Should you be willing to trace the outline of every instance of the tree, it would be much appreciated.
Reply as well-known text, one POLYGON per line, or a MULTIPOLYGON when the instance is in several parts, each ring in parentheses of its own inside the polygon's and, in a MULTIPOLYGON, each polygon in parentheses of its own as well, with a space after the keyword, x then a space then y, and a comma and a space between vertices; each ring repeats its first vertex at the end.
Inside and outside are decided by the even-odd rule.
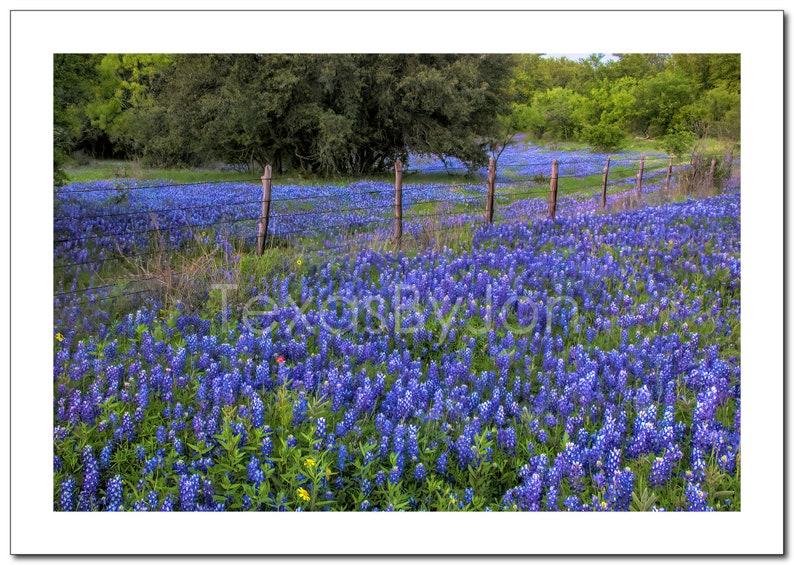
POLYGON ((277 171, 301 169, 324 174, 353 174, 381 170, 410 152, 454 156, 476 166, 486 161, 486 147, 498 130, 498 116, 509 114, 512 57, 501 55, 302 55, 187 55, 177 57, 175 66, 152 91, 154 103, 151 113, 165 118, 150 124, 156 135, 149 137, 144 151, 161 159, 174 159, 195 158, 184 150, 188 136, 199 150, 195 155, 214 155, 227 161, 274 165, 277 171))
POLYGON ((141 149, 143 132, 139 126, 140 114, 145 112, 150 104, 149 89, 152 82, 172 64, 172 56, 164 54, 107 54, 101 60, 97 68, 98 80, 95 90, 95 97, 86 107, 86 114, 90 119, 92 124, 104 132, 124 154, 132 154, 141 149))
POLYGON ((693 80, 681 71, 673 70, 665 70, 654 76, 644 79, 639 82, 635 91, 636 102, 633 116, 635 125, 643 134, 651 136, 662 135, 671 132, 677 116, 680 110, 694 101, 696 92, 693 80))
POLYGON ((579 124, 577 118, 579 114, 578 110, 583 101, 583 97, 577 93, 562 87, 556 87, 545 92, 536 94, 533 102, 533 106, 543 119, 546 126, 546 130, 557 136, 562 136, 566 141, 573 136, 575 130, 579 124))
POLYGON ((88 135, 90 124, 85 114, 85 106, 91 96, 91 90, 97 76, 96 67, 98 56, 81 54, 70 55, 66 54, 54 54, 53 95, 53 146, 54 182, 57 187, 69 180, 62 168, 70 155, 88 135))
POLYGON ((740 54, 674 54, 671 59, 670 64, 671 69, 678 71, 690 77, 701 91, 709 90, 718 86, 724 86, 731 90, 738 92, 740 88, 740 54))
POLYGON ((79 150, 108 157, 139 158, 150 164, 170 166, 195 165, 218 160, 258 167, 270 162, 277 172, 304 170, 317 174, 356 174, 384 170, 412 152, 459 158, 472 168, 485 164, 489 153, 496 158, 517 131, 529 131, 537 138, 582 139, 596 148, 615 150, 629 132, 661 137, 694 135, 738 139, 740 132, 740 56, 735 54, 619 54, 610 62, 597 53, 579 61, 540 55, 376 54, 57 55, 55 60, 54 141, 55 171, 60 171, 69 154, 79 150))
POLYGON ((670 55, 663 54, 615 53, 616 60, 602 66, 601 73, 602 78, 612 80, 629 77, 638 80, 655 75, 664 70, 670 55))
POLYGON ((625 77, 612 81, 604 79, 583 100, 579 107, 579 121, 582 125, 578 136, 597 150, 617 150, 623 146, 626 136, 626 127, 635 102, 634 92, 636 88, 636 79, 625 77))

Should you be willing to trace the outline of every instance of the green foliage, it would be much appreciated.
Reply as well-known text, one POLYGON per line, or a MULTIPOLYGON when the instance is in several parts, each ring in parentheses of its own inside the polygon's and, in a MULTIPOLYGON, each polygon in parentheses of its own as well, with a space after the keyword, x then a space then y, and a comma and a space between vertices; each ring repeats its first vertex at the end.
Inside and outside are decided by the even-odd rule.
POLYGON ((633 116, 635 123, 641 131, 652 136, 667 134, 676 122, 677 116, 680 110, 695 101, 696 92, 695 83, 690 77, 679 71, 666 70, 656 75, 643 80, 638 83, 635 95, 636 101, 633 116))
POLYGON ((145 129, 141 128, 141 115, 151 103, 149 91, 152 84, 166 68, 171 65, 172 56, 163 54, 108 54, 102 58, 97 68, 98 80, 95 86, 94 99, 86 106, 85 111, 92 124, 108 135, 112 141, 128 152, 138 151, 144 142, 145 129))
POLYGON ((620 149, 625 145, 626 133, 626 125, 635 103, 635 98, 633 94, 637 82, 631 78, 621 78, 613 81, 602 80, 597 87, 591 89, 589 96, 583 100, 578 110, 579 120, 583 125, 579 132, 579 138, 589 144, 595 149, 605 151, 612 151, 620 149))
POLYGON ((579 124, 577 111, 583 102, 583 96, 573 91, 560 87, 556 87, 545 92, 536 94, 533 101, 533 106, 542 118, 548 131, 553 135, 561 137, 566 140, 573 136, 574 132, 579 124))
POLYGON ((169 167, 199 166, 215 160, 246 167, 250 171, 271 163, 276 173, 359 176, 388 170, 395 161, 413 153, 459 158, 472 169, 485 165, 489 153, 497 158, 516 132, 528 132, 538 139, 583 141, 598 149, 616 150, 632 135, 663 139, 662 143, 679 147, 686 134, 735 142, 740 136, 740 56, 733 54, 616 54, 617 60, 603 62, 599 53, 580 61, 529 54, 516 55, 396 54, 257 54, 235 55, 100 54, 55 56, 54 121, 55 184, 65 182, 64 167, 75 150, 92 157, 134 159, 148 166, 169 167))
POLYGON ((676 128, 673 132, 662 137, 657 143, 658 147, 663 151, 669 155, 675 155, 680 156, 685 154, 691 150, 695 141, 695 135, 691 132, 682 128, 676 128))
POLYGON ((477 167, 486 161, 482 139, 497 132, 496 116, 508 114, 510 57, 493 55, 305 55, 184 55, 176 58, 176 65, 153 95, 153 112, 162 118, 150 125, 161 128, 145 150, 163 161, 196 160, 211 153, 225 161, 260 166, 270 162, 278 173, 297 169, 329 175, 356 174, 382 170, 409 152, 455 156, 477 167))
POLYGON ((581 132, 580 137, 598 151, 616 151, 625 147, 626 137, 625 129, 618 124, 613 124, 600 122, 596 125, 585 125, 581 132))
POLYGON ((93 55, 71 55, 55 54, 53 62, 53 86, 53 145, 54 185, 59 186, 70 180, 63 169, 69 158, 70 153, 76 149, 79 141, 83 138, 90 136, 88 120, 85 114, 85 105, 91 94, 91 85, 96 76, 97 57, 93 55))
POLYGON ((546 120, 537 107, 526 104, 516 104, 512 110, 512 118, 515 129, 522 132, 531 132, 536 138, 541 138, 546 130, 546 120))

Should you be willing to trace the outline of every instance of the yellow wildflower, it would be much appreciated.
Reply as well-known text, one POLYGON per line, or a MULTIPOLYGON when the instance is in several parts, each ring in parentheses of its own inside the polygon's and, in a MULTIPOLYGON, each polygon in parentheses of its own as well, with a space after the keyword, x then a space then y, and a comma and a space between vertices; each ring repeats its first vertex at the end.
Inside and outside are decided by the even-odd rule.
POLYGON ((310 468, 314 466, 315 464, 314 460, 310 458, 307 458, 304 462, 304 466, 305 466, 310 468))
POLYGON ((310 496, 307 490, 301 487, 297 489, 297 493, 300 499, 304 501, 308 501, 310 500, 310 496))
POLYGON ((302 265, 302 261, 299 257, 296 262, 298 266, 302 265))
POLYGON ((59 342, 62 342, 64 338, 64 336, 59 332, 55 335, 55 339, 59 342))

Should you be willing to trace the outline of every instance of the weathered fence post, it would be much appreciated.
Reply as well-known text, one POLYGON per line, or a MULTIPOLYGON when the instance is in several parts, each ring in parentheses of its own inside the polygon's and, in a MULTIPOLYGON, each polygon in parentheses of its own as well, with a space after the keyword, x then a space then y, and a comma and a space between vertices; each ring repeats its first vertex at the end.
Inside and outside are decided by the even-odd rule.
POLYGON ((495 159, 491 156, 489 164, 487 187, 486 213, 485 224, 493 224, 494 203, 495 181, 496 172, 495 159))
POLYGON ((402 164, 400 160, 395 161, 395 228, 394 239, 397 246, 399 248, 401 244, 402 232, 402 164))
POLYGON ((555 221, 557 196, 558 178, 558 161, 554 160, 552 164, 552 171, 550 185, 549 215, 549 218, 553 221, 555 221))
POLYGON ((713 156, 711 162, 708 179, 708 189, 709 189, 713 188, 714 184, 714 178, 716 163, 717 160, 716 156, 713 156))
POLYGON ((264 170, 264 174, 261 178, 263 185, 263 192, 261 212, 258 229, 257 246, 257 255, 260 256, 264 253, 265 245, 269 222, 269 215, 271 199, 271 185, 272 169, 271 165, 267 165, 264 170))
POLYGON ((671 178, 673 163, 673 156, 670 156, 667 170, 666 179, 666 191, 668 191, 669 193, 670 187, 671 178))
POLYGON ((642 190, 642 186, 643 174, 644 168, 645 154, 642 154, 640 161, 639 170, 637 177, 636 190, 636 195, 638 199, 641 197, 642 190))
POLYGON ((602 190, 601 199, 601 209, 605 211, 606 203, 606 194, 607 188, 608 176, 610 165, 611 156, 608 156, 606 162, 605 167, 603 173, 602 190))

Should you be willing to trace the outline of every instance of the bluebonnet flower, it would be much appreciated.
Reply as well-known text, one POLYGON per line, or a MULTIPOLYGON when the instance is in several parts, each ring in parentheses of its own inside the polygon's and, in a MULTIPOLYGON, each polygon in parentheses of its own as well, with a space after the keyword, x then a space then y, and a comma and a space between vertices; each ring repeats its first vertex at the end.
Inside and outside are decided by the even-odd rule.
POLYGON ((161 506, 160 511, 169 512, 173 511, 174 507, 174 500, 169 493, 164 500, 161 506))
POLYGON ((96 495, 99 483, 100 476, 97 461, 94 456, 92 447, 89 444, 82 449, 81 455, 83 466, 83 473, 84 477, 77 510, 84 511, 94 510, 96 495))
POLYGON ((399 424, 394 428, 393 439, 393 449, 394 453, 399 454, 403 452, 404 448, 404 436, 405 430, 403 424, 399 424))
POLYGON ((261 428, 264 424, 264 405, 261 399, 257 393, 253 392, 251 396, 251 422, 254 428, 261 428))
POLYGON ((659 487, 664 485, 671 477, 672 469, 669 461, 662 457, 656 457, 654 461, 651 464, 651 470, 649 478, 649 484, 654 487, 659 487))
POLYGON ((546 499, 544 507, 544 510, 549 511, 554 511, 558 510, 558 492, 556 486, 550 486, 546 493, 546 499))
POLYGON ((123 509, 123 481, 120 475, 116 475, 108 481, 106 494, 105 511, 119 511, 123 509))
POLYGON ((194 474, 183 474, 179 480, 179 495, 180 509, 183 511, 192 511, 196 510, 196 506, 195 499, 197 496, 201 485, 199 476, 194 474))
POLYGON ((108 440, 103 448, 100 453, 99 464, 99 468, 102 469, 109 467, 111 463, 111 459, 113 451, 112 443, 108 440))
POLYGON ((439 474, 445 475, 447 471, 447 462, 448 456, 447 452, 442 452, 437 459, 436 464, 436 469, 439 474))
POLYGON ((503 449, 509 453, 513 454, 517 443, 517 439, 515 430, 512 426, 507 428, 498 430, 497 435, 497 442, 503 449))
POLYGON ((345 466, 347 462, 348 456, 347 449, 346 445, 343 444, 339 446, 337 462, 338 466, 340 472, 344 471, 345 466))
POLYGON ((240 422, 235 423, 231 424, 232 429, 235 436, 239 436, 240 440, 239 445, 241 447, 245 446, 247 442, 248 436, 246 429, 244 424, 240 422))
POLYGON ((708 503, 708 499, 706 494, 697 484, 691 483, 687 483, 685 490, 685 493, 687 501, 687 510, 700 512, 707 511, 715 511, 708 503))
POLYGON ((248 480, 258 487, 265 479, 264 473, 261 468, 261 463, 257 457, 251 455, 249 463, 247 469, 247 474, 248 480))
POLYGON ((157 491, 152 490, 147 493, 145 499, 146 503, 150 509, 155 510, 158 508, 159 495, 157 491))
POLYGON ((270 435, 266 435, 261 442, 261 446, 260 451, 263 458, 268 459, 273 456, 273 443, 270 435))
POLYGON ((73 477, 70 476, 62 481, 60 488, 59 504, 57 509, 61 511, 75 511, 75 499, 74 499, 76 488, 76 482, 73 477))
POLYGON ((308 402, 306 398, 305 393, 301 391, 298 396, 297 402, 293 405, 293 411, 292 426, 299 426, 302 422, 306 420, 307 416, 308 402))
POLYGON ((132 418, 129 413, 130 412, 125 412, 122 417, 122 424, 123 436, 129 441, 133 441, 135 436, 135 431, 133 422, 132 418))
POLYGON ((408 458, 412 461, 417 461, 419 456, 418 449, 418 428, 414 425, 410 425, 408 428, 408 433, 406 451, 408 458))
POLYGON ((316 422, 315 435, 319 440, 324 440, 326 436, 326 422, 325 418, 319 417, 316 422))
MULTIPOLYGON (((280 383, 296 396, 292 417, 303 429, 282 429, 293 448, 308 429, 299 398, 327 398, 336 417, 307 446, 338 456, 341 438, 359 465, 364 441, 374 447, 363 459, 367 472, 351 477, 352 457, 346 457, 345 480, 361 481, 382 469, 382 485, 396 461, 401 478, 417 477, 420 455, 436 454, 422 465, 448 479, 448 453, 461 468, 521 451, 513 432, 527 445, 528 470, 508 496, 514 505, 602 510, 602 502, 622 506, 618 475, 626 482, 624 466, 637 457, 649 462, 649 485, 703 485, 709 456, 724 473, 737 474, 740 439, 740 362, 713 339, 729 338, 740 315, 738 237, 739 199, 737 194, 606 216, 592 216, 598 200, 561 197, 559 229, 550 230, 547 222, 512 222, 475 231, 471 251, 447 250, 412 256, 365 250, 296 276, 255 277, 244 290, 247 295, 296 296, 310 308, 299 316, 290 307, 262 316, 264 325, 275 322, 274 330, 258 336, 238 325, 219 332, 213 319, 203 319, 176 305, 175 326, 158 319, 160 304, 115 319, 96 302, 91 311, 67 310, 57 328, 86 325, 91 336, 82 340, 70 329, 55 355, 55 444, 73 440, 73 427, 93 420, 101 439, 94 445, 101 482, 114 475, 112 450, 126 453, 138 441, 147 448, 137 480, 157 471, 164 478, 208 472, 218 452, 214 439, 227 419, 221 411, 227 407, 259 429, 264 427, 265 408, 280 383), (333 296, 378 297, 377 312, 386 333, 352 331, 337 336, 318 328, 318 304, 333 296), (418 313, 405 308, 404 326, 416 328, 412 336, 398 336, 387 310, 396 304, 397 283, 419 288, 418 313), (534 327, 525 337, 510 335, 498 310, 514 296, 521 299, 510 315, 534 327), (715 277, 717 269, 729 273, 729 282, 717 291, 690 292, 691 274, 715 277), (425 453, 410 429, 431 422, 438 432, 425 453), (144 419, 155 404, 166 408, 154 416, 157 444, 142 436, 144 419), (575 321, 568 306, 554 301, 554 293, 573 297, 585 316, 575 321), (691 421, 676 420, 681 396, 695 399, 691 421), (456 347, 448 351, 433 345, 442 321, 456 347), (475 435, 491 430, 492 451, 472 452, 475 435), (491 326, 480 335, 470 335, 468 320, 486 315, 491 326), (187 445, 203 442, 212 450, 197 460, 187 445), (573 447, 544 446, 566 432, 573 447), (536 473, 543 487, 539 503, 530 480, 536 473), (164 466, 176 450, 185 453, 184 460, 164 466), (105 401, 127 405, 100 414, 105 401), (592 253, 601 243, 609 243, 610 252, 592 253), (535 455, 546 451, 552 456, 551 465, 535 455), (445 313, 440 321, 431 300, 445 313), (363 423, 375 419, 375 433, 363 423), (530 421, 528 433, 516 424, 530 421), (183 392, 196 390, 190 402, 183 392)), ((383 202, 351 187, 289 187, 299 195, 320 195, 332 210, 337 195, 371 209, 383 202)), ((502 206, 505 219, 529 218, 540 212, 543 202, 531 198, 502 206)), ((167 198, 213 200, 214 189, 198 185, 195 191, 166 190, 167 198)), ((260 448, 247 446, 263 465, 274 465, 269 431, 260 448)), ((61 258, 117 251, 100 242, 96 249, 57 249, 61 258)), ((149 209, 159 201, 133 190, 128 205, 135 210, 149 209)), ((328 319, 340 326, 353 319, 354 308, 344 307, 328 319)), ((203 493, 193 501, 197 510, 214 510, 220 507, 203 493)), ((218 221, 216 205, 196 210, 205 223, 218 221)), ((147 229, 145 215, 113 230, 147 229)), ((217 233, 207 243, 230 251, 228 239, 217 233)), ((125 252, 135 250, 133 238, 115 238, 125 252)), ((74 232, 104 231, 104 226, 88 222, 74 232)), ((134 508, 156 510, 167 503, 156 499, 134 508)), ((371 217, 369 212, 349 215, 350 226, 371 217)), ((187 239, 175 231, 168 243, 176 249, 187 239)), ((468 190, 449 194, 453 202, 465 204, 468 190)), ((289 220, 289 229, 299 228, 312 214, 289 220)), ((67 187, 62 204, 80 207, 67 187)), ((231 183, 228 194, 241 197, 247 189, 231 183)), ((62 474, 72 467, 60 450, 62 474)), ((375 308, 362 313, 375 323, 375 308)), ((90 508, 99 508, 96 488, 90 508)))
POLYGON ((568 511, 580 511, 584 510, 582 503, 577 496, 569 496, 564 499, 563 503, 568 511))
POLYGON ((145 461, 143 473, 147 475, 151 474, 161 466, 163 465, 163 460, 160 456, 156 456, 152 458, 145 461))
POLYGON ((630 506, 634 484, 634 475, 628 467, 622 471, 618 471, 614 473, 608 485, 607 492, 607 498, 610 510, 628 511, 630 506))
POLYGON ((473 499, 474 493, 474 489, 470 488, 466 488, 464 492, 463 503, 465 505, 471 504, 473 499))

